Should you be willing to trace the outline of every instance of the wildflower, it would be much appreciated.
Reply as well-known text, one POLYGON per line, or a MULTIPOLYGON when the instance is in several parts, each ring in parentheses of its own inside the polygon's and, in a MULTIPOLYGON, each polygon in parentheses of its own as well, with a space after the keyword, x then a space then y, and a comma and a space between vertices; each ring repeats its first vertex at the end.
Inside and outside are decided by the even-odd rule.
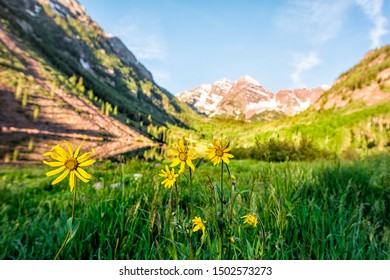
POLYGON ((166 188, 171 188, 175 182, 176 181, 176 177, 179 175, 174 173, 174 168, 170 171, 167 165, 165 167, 166 171, 162 169, 161 168, 161 172, 163 173, 159 174, 159 176, 167 178, 160 183, 163 184, 164 184, 166 188))
POLYGON ((247 215, 245 216, 240 217, 244 219, 245 219, 243 223, 245 224, 246 223, 251 225, 255 227, 257 226, 258 220, 257 216, 253 213, 247 215))
POLYGON ((238 237, 234 236, 231 236, 229 239, 229 240, 231 243, 240 242, 241 241, 238 237))
POLYGON ((96 162, 97 161, 89 158, 95 153, 94 149, 90 152, 85 153, 79 156, 80 150, 82 144, 79 145, 75 152, 73 152, 73 147, 68 141, 64 141, 67 145, 68 151, 65 150, 58 144, 52 148, 50 152, 46 152, 43 156, 49 156, 56 161, 50 161, 42 160, 43 163, 52 167, 59 167, 53 170, 46 173, 46 176, 53 176, 58 174, 63 171, 63 173, 55 179, 52 183, 52 186, 60 182, 67 177, 68 174, 70 174, 69 183, 71 192, 75 186, 76 181, 75 176, 76 176, 81 180, 86 183, 93 177, 85 171, 82 167, 86 167, 96 162))
POLYGON ((193 231, 194 232, 195 232, 199 230, 200 229, 202 229, 203 233, 205 232, 205 227, 204 223, 206 223, 206 221, 201 221, 203 220, 199 217, 198 217, 194 216, 196 217, 192 220, 193 228, 194 226, 193 231))
POLYGON ((234 156, 233 155, 228 153, 231 149, 226 141, 227 140, 214 140, 212 145, 209 146, 208 151, 208 158, 211 159, 212 163, 215 165, 219 164, 222 161, 226 163, 227 164, 231 163, 230 162, 229 158, 233 158, 234 156))
POLYGON ((184 139, 180 139, 178 145, 178 150, 171 149, 170 151, 178 157, 176 158, 175 158, 170 166, 170 167, 174 167, 180 164, 180 168, 179 173, 183 173, 185 168, 186 163, 193 171, 195 167, 191 161, 197 158, 194 154, 196 152, 193 150, 188 150, 188 145, 187 147, 184 143, 184 139))

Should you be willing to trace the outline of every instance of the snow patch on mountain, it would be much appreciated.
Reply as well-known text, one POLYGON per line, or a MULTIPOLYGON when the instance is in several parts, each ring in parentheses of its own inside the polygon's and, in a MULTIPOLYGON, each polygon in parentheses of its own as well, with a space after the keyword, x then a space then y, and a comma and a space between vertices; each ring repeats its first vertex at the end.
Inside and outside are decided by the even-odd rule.
POLYGON ((219 80, 212 84, 204 84, 194 89, 183 92, 177 95, 178 99, 188 104, 196 110, 209 116, 226 115, 244 117, 248 119, 257 114, 267 111, 274 111, 281 112, 286 115, 294 115, 307 109, 314 102, 318 99, 321 94, 330 87, 325 85, 312 89, 308 88, 280 90, 277 94, 273 94, 270 90, 265 89, 258 81, 247 75, 240 78, 233 83, 226 78, 219 80))

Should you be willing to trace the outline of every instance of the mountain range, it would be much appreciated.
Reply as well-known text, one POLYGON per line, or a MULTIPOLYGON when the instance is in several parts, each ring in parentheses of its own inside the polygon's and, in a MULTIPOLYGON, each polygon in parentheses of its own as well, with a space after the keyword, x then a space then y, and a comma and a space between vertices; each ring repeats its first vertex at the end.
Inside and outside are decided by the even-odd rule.
POLYGON ((275 94, 264 88, 258 81, 247 75, 234 82, 224 78, 212 84, 204 84, 194 89, 179 93, 176 97, 181 101, 186 103, 195 110, 208 116, 224 116, 255 120, 272 116, 288 116, 292 116, 307 109, 312 104, 330 87, 325 85, 320 87, 314 88, 287 89, 279 91, 275 94))
POLYGON ((390 123, 389 119, 390 87, 390 45, 371 51, 356 65, 341 75, 331 87, 321 86, 317 88, 287 89, 273 93, 249 76, 244 76, 236 81, 222 79, 212 84, 205 84, 175 96, 154 81, 153 75, 136 57, 119 38, 109 35, 93 20, 76 0, 0 0, 0 159, 6 162, 24 160, 41 161, 42 155, 61 140, 70 140, 75 144, 83 142, 86 149, 95 148, 98 157, 105 158, 139 150, 169 141, 187 133, 189 127, 203 139, 212 138, 213 126, 224 122, 231 127, 231 117, 238 119, 248 140, 246 144, 253 145, 256 131, 261 131, 260 139, 267 141, 274 135, 287 138, 303 131, 325 141, 319 145, 326 146, 341 139, 347 141, 336 145, 344 150, 353 145, 357 147, 390 147, 390 123), (256 127, 249 134, 242 120, 252 122, 256 127), (214 123, 208 116, 227 117, 226 121, 214 123), (254 121, 280 119, 262 126, 254 121), (177 135, 167 137, 168 133, 173 127, 177 135))

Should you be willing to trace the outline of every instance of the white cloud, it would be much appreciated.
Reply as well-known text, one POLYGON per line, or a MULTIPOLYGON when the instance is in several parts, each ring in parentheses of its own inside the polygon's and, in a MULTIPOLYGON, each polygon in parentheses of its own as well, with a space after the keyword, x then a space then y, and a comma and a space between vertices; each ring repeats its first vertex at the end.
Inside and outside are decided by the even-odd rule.
POLYGON ((318 57, 317 53, 313 52, 308 52, 310 53, 295 53, 294 56, 294 60, 293 64, 294 70, 290 75, 291 78, 294 84, 294 87, 306 87, 306 86, 302 80, 302 75, 307 71, 320 64, 321 62, 320 58, 318 57))
POLYGON ((140 60, 165 60, 167 55, 167 51, 166 42, 158 28, 155 23, 149 21, 149 23, 147 26, 146 24, 141 26, 133 23, 133 21, 129 19, 123 19, 117 23, 112 33, 116 36, 121 38, 130 51, 134 53, 136 57, 140 60))
POLYGON ((337 1, 327 0, 293 0, 284 5, 278 14, 277 19, 277 24, 283 28, 303 36, 311 43, 318 45, 326 42, 336 37, 341 29, 346 12, 351 2, 350 0, 341 0, 337 1))
POLYGON ((374 28, 370 31, 371 43, 371 47, 376 48, 380 47, 381 43, 380 41, 382 36, 388 33, 387 26, 388 22, 385 16, 382 14, 383 0, 356 0, 356 3, 362 8, 364 12, 368 17, 374 24, 374 28))
POLYGON ((164 70, 156 69, 155 69, 151 72, 153 72, 153 76, 155 81, 159 84, 166 84, 170 82, 171 82, 171 77, 170 73, 164 70))

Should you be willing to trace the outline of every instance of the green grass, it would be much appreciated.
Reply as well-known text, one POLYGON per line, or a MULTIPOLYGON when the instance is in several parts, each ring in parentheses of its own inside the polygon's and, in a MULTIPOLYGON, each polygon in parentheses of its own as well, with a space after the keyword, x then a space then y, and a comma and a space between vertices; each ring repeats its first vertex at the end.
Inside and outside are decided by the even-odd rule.
MULTIPOLYGON (((354 161, 334 161, 269 163, 253 161, 233 161, 228 168, 236 178, 234 186, 225 169, 224 190, 228 203, 224 206, 226 220, 223 259, 390 259, 390 182, 389 173, 390 159, 388 154, 354 161), (244 226, 242 216, 251 212, 256 213, 264 225, 265 239, 260 224, 256 227, 244 226), (236 238, 234 243, 229 242, 230 237, 236 238)), ((190 259, 190 243, 196 259, 217 259, 219 255, 219 237, 217 212, 220 208, 216 208, 210 187, 220 185, 220 166, 214 167, 208 162, 204 162, 194 173, 193 215, 188 216, 188 206, 190 198, 187 176, 179 176, 179 210, 175 209, 175 190, 161 187, 160 163, 132 160, 125 164, 107 162, 97 164, 88 170, 94 175, 89 185, 78 182, 78 186, 75 217, 81 223, 75 237, 60 254, 60 259, 190 259), (206 221, 207 234, 202 237, 202 231, 191 233, 191 218, 199 216, 206 221), (98 182, 104 182, 104 187, 98 190, 91 187, 98 182), (137 181, 133 174, 143 174, 137 181), (112 184, 121 184, 116 188, 111 188, 112 184)), ((54 186, 49 185, 52 179, 44 176, 47 167, 28 165, 20 167, 4 166, 0 167, 0 259, 53 259, 67 234, 66 221, 71 215, 72 194, 66 181, 54 186)))

